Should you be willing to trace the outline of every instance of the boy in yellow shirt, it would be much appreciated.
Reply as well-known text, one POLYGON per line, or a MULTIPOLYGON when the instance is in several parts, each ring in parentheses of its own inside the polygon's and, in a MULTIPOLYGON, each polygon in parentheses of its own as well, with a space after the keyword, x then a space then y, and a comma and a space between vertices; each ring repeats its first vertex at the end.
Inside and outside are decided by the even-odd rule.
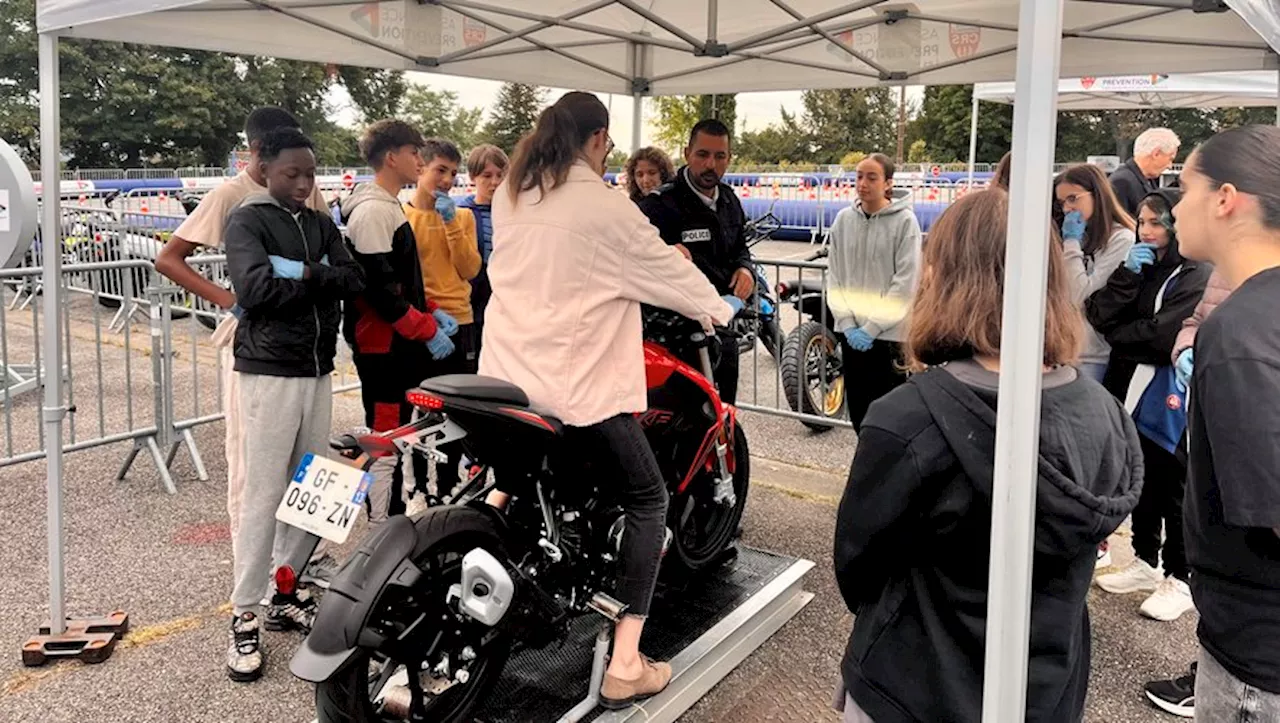
MULTIPOLYGON (((444 138, 428 138, 421 152, 424 162, 413 201, 405 207, 405 214, 414 232, 426 296, 458 322, 458 331, 452 337, 455 347, 453 354, 431 364, 429 376, 476 373, 478 365, 470 283, 481 271, 482 261, 477 242, 475 218, 469 209, 459 209, 449 194, 454 185, 462 157, 456 145, 444 138)), ((448 450, 449 462, 437 466, 437 494, 442 497, 449 493, 459 481, 459 464, 462 450, 448 450)), ((423 475, 419 472, 416 476, 422 484, 423 475)))

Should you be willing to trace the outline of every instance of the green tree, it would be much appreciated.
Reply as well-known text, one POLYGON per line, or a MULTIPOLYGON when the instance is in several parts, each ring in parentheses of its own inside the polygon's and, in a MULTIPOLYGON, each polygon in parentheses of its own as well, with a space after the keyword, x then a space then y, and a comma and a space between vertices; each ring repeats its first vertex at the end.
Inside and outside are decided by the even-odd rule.
POLYGON ((892 89, 883 87, 866 89, 811 90, 802 93, 803 123, 811 135, 813 151, 812 160, 822 164, 835 164, 849 151, 885 152, 891 155, 896 147, 898 105, 892 89))
MULTIPOLYGON (((915 123, 918 137, 924 140, 932 161, 955 162, 967 161, 970 141, 973 85, 960 86, 940 86, 926 88, 920 113, 915 123)), ((980 106, 976 163, 995 163, 1011 148, 1012 130, 1012 106, 985 102, 980 106)))
POLYGON ((346 87, 364 122, 369 123, 382 119, 398 116, 407 98, 408 82, 403 71, 396 71, 344 66, 335 70, 342 83, 346 87))
POLYGON ((798 121, 795 115, 781 108, 781 121, 756 131, 744 131, 739 133, 733 149, 735 162, 739 164, 776 164, 784 161, 793 163, 810 161, 812 157, 811 137, 798 121))
POLYGON ((402 113, 407 121, 413 124, 427 137, 442 137, 453 141, 466 154, 468 150, 476 145, 480 134, 480 124, 483 113, 483 108, 467 108, 459 105, 456 92, 450 91, 438 91, 422 85, 414 85, 407 92, 402 113))
MULTIPOLYGON (((393 93, 398 74, 372 71, 331 71, 318 64, 66 38, 62 44, 61 61, 63 150, 71 167, 222 165, 240 141, 239 134, 245 115, 256 105, 278 105, 294 113, 309 133, 342 139, 351 133, 335 131, 324 99, 331 84, 342 81, 365 113, 376 113, 372 105, 382 92, 393 93)), ((38 84, 34 0, 1 0, 0 5, 0 133, 33 164, 38 158, 38 84)), ((330 147, 338 160, 350 157, 336 148, 350 148, 350 138, 332 143, 317 137, 323 156, 330 147)))
POLYGON ((504 83, 499 92, 489 121, 484 127, 482 135, 484 141, 497 146, 510 154, 520 139, 533 128, 545 101, 546 89, 537 86, 518 83, 504 83))
POLYGON ((678 156, 687 144, 690 131, 698 121, 709 118, 717 118, 731 129, 735 128, 737 118, 736 111, 736 94, 717 94, 711 95, 659 96, 653 99, 657 115, 652 122, 656 144, 674 156, 678 156))

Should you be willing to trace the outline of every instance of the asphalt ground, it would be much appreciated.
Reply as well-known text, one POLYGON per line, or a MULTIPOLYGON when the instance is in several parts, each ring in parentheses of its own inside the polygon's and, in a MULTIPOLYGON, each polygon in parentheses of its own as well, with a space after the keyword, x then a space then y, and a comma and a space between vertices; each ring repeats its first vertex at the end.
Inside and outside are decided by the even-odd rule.
MULTIPOLYGON (((52 721, 155 722, 311 721, 311 690, 288 674, 286 665, 297 635, 267 633, 268 675, 253 685, 231 684, 223 672, 232 566, 225 511, 225 463, 222 457, 222 424, 198 426, 194 434, 211 479, 200 482, 185 450, 172 466, 178 495, 163 494, 154 464, 142 455, 122 483, 114 477, 131 445, 125 443, 70 453, 64 471, 67 611, 71 616, 92 617, 123 608, 131 617, 132 631, 106 664, 91 666, 70 662, 33 669, 22 668, 18 649, 48 615, 45 464, 41 461, 0 468, 0 539, 4 540, 0 586, 0 722, 52 721)), ((741 416, 753 451, 753 481, 744 528, 744 543, 817 562, 805 584, 815 600, 684 716, 684 721, 835 721, 828 707, 852 618, 840 599, 832 577, 830 552, 835 509, 857 438, 847 429, 815 435, 795 421, 746 412, 741 416)), ((1137 615, 1142 595, 1115 597, 1096 591, 1089 596, 1093 622, 1093 671, 1086 721, 1139 723, 1175 720, 1153 709, 1140 693, 1143 681, 1180 673, 1195 654, 1194 613, 1175 623, 1155 623, 1137 615)), ((151 425, 150 342, 145 325, 134 325, 127 351, 121 335, 103 331, 99 346, 90 299, 78 299, 71 306, 70 342, 78 440, 151 425)), ((175 409, 180 419, 216 410, 217 387, 207 333, 182 322, 175 341, 175 409)), ((38 448, 38 396, 32 393, 11 401, 9 416, 0 410, 0 458, 38 448)), ((5 316, 9 363, 30 362, 34 341, 29 316, 5 316)), ((360 420, 359 396, 347 393, 335 399, 335 427, 353 426, 360 420)), ((1125 530, 1113 538, 1117 564, 1130 559, 1125 530)), ((760 256, 804 255, 808 247, 778 245, 760 256)), ((760 348, 760 375, 772 363, 760 348)), ((743 357, 744 383, 751 370, 750 355, 743 357)))

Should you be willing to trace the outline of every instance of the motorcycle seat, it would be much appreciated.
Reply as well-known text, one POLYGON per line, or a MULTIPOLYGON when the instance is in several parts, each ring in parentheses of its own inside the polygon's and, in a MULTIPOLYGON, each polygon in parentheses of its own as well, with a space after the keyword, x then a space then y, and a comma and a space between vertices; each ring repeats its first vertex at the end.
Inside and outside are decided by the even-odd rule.
POLYGON ((424 380, 419 386, 422 390, 444 396, 451 396, 456 398, 516 405, 522 407, 530 406, 527 394, 516 385, 494 378, 477 375, 454 374, 435 377, 424 380))

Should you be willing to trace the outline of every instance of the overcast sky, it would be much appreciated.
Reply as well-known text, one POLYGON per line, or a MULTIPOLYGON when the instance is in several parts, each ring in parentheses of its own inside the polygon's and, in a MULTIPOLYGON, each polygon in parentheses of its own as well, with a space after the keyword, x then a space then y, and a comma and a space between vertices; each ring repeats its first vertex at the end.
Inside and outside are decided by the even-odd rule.
MULTIPOLYGON (((411 72, 408 76, 412 82, 420 83, 437 90, 448 90, 457 93, 459 102, 462 106, 490 108, 495 100, 501 82, 482 80, 443 75, 411 72)), ((745 121, 747 129, 758 129, 780 120, 780 106, 796 108, 800 105, 800 92, 769 92, 765 93, 743 93, 737 95, 737 117, 740 125, 745 121)), ((611 108, 611 134, 620 148, 629 148, 632 130, 632 100, 629 96, 601 94, 601 99, 611 108)), ((330 99, 339 109, 338 122, 353 126, 357 116, 345 91, 336 91, 330 99)), ((547 96, 548 103, 553 101, 566 91, 554 88, 547 96)), ((651 130, 646 126, 642 133, 642 144, 651 141, 651 130)))

